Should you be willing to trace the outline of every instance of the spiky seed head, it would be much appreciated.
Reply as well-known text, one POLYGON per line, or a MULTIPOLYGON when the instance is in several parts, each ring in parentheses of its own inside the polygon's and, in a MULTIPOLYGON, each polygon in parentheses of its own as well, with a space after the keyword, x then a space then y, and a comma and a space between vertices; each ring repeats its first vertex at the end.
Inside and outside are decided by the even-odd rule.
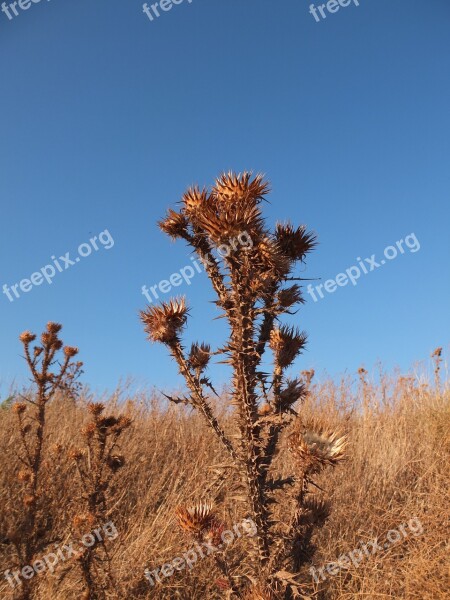
POLYGON ((25 403, 15 403, 13 406, 13 411, 18 415, 20 415, 24 413, 27 409, 27 404, 25 403))
POLYGON ((178 506, 175 512, 176 517, 180 526, 183 530, 192 534, 197 534, 206 533, 216 521, 212 503, 199 503, 189 507, 178 506))
POLYGON ((96 430, 96 426, 95 423, 89 423, 81 429, 81 433, 85 438, 90 439, 94 436, 96 430))
POLYGON ((275 355, 276 362, 280 367, 285 368, 289 366, 295 359, 299 353, 303 350, 306 345, 307 336, 304 332, 300 332, 296 329, 285 326, 273 329, 271 332, 269 345, 275 355))
POLYGON ((442 353, 442 347, 437 347, 433 352, 431 355, 431 357, 441 357, 442 353))
POLYGON ((263 271, 269 269, 279 276, 284 276, 289 272, 290 266, 289 262, 285 256, 280 251, 278 244, 274 240, 267 236, 264 236, 257 244, 255 249, 262 264, 263 271))
POLYGON ((280 393, 279 401, 281 408, 285 409, 290 407, 298 401, 300 400, 304 400, 307 394, 307 390, 305 384, 297 379, 288 379, 284 388, 280 393))
POLYGON ((188 230, 188 221, 184 215, 173 210, 169 209, 165 218, 158 222, 159 229, 172 238, 175 239, 182 237, 187 234, 188 230))
POLYGON ((107 457, 107 463, 110 469, 114 472, 118 471, 121 468, 125 465, 125 458, 123 455, 119 454, 114 454, 107 457))
POLYGON ((120 433, 132 425, 132 420, 129 416, 122 415, 118 417, 117 422, 113 429, 114 429, 115 432, 120 433))
POLYGON ((189 355, 189 362, 190 366, 194 369, 198 369, 202 370, 208 365, 211 355, 211 350, 209 345, 204 343, 193 343, 189 355))
POLYGON ((290 222, 284 224, 280 223, 277 223, 275 231, 276 238, 283 254, 293 261, 303 260, 306 254, 312 250, 317 244, 316 238, 315 234, 306 231, 305 225, 294 228, 290 222))
POLYGON ((33 353, 36 358, 43 352, 43 348, 40 346, 35 346, 33 349, 33 353))
POLYGON ((338 432, 327 428, 326 425, 314 420, 310 420, 303 424, 298 425, 292 434, 288 437, 288 447, 294 455, 305 467, 308 472, 313 473, 318 473, 327 465, 334 466, 345 458, 345 453, 348 439, 346 435, 342 435, 338 432))
POLYGON ((58 323, 49 321, 47 324, 47 331, 51 333, 56 334, 62 329, 62 325, 58 323))
POLYGON ((188 311, 184 298, 172 299, 168 302, 157 306, 150 306, 144 311, 140 311, 140 317, 145 331, 148 335, 149 339, 155 342, 161 342, 169 345, 176 341, 178 336, 186 322, 188 311))
POLYGON ((246 172, 237 174, 231 172, 221 174, 216 181, 212 192, 220 199, 229 202, 245 199, 255 202, 261 201, 266 194, 270 191, 270 186, 268 182, 264 180, 264 175, 258 174, 252 180, 252 173, 246 172))
POLYGON ((90 414, 94 416, 99 416, 103 413, 105 409, 105 405, 103 403, 99 403, 89 402, 87 406, 87 408, 90 414))
POLYGON ((301 291, 300 287, 296 284, 292 285, 294 286, 280 290, 277 295, 277 299, 281 309, 286 310, 292 307, 297 304, 304 303, 304 300, 301 291))
POLYGON ((200 190, 198 186, 196 186, 188 189, 183 195, 181 202, 183 206, 183 211, 186 216, 195 215, 199 211, 201 211, 209 199, 208 194, 206 189, 200 190))
POLYGON ((65 346, 64 349, 64 353, 66 357, 71 358, 78 354, 79 351, 78 348, 69 346, 65 346))
POLYGON ((27 331, 22 332, 19 337, 20 341, 25 344, 29 344, 30 343, 36 339, 36 335, 27 330, 27 331))

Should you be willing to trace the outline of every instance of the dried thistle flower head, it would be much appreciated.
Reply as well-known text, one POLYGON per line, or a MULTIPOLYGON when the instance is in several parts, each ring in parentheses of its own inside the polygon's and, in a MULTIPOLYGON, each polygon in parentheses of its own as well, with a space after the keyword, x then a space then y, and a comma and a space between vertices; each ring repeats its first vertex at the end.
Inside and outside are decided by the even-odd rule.
POLYGON ((348 439, 346 435, 342 435, 338 432, 328 428, 323 424, 315 420, 311 420, 297 427, 288 439, 288 447, 294 455, 305 467, 308 472, 313 473, 318 473, 327 465, 333 466, 344 459, 348 439))
POLYGON ((209 197, 206 189, 200 190, 198 186, 190 188, 184 193, 181 201, 183 206, 183 210, 186 215, 195 215, 196 211, 202 210, 203 206, 207 203, 209 197))
POLYGON ((114 426, 114 430, 119 433, 126 429, 130 427, 133 421, 130 417, 123 415, 122 415, 118 417, 116 425, 114 426))
POLYGON ((203 533, 209 530, 216 520, 215 514, 213 512, 213 507, 212 503, 199 503, 190 507, 180 506, 174 511, 179 524, 182 529, 192 534, 198 534, 203 533))
POLYGON ((28 344, 32 342, 36 339, 36 335, 31 333, 30 331, 24 331, 24 332, 20 334, 19 338, 22 343, 27 344, 28 344))
POLYGON ((62 329, 62 325, 58 323, 52 322, 51 321, 47 323, 47 328, 48 332, 55 334, 56 334, 62 329))
POLYGON ((81 432, 83 436, 89 440, 90 439, 94 436, 96 429, 96 424, 94 423, 89 423, 81 429, 81 432))
POLYGON ((87 407, 88 411, 94 416, 99 416, 103 413, 105 409, 105 405, 102 403, 94 403, 90 402, 87 407))
POLYGON ((203 370, 208 364, 211 356, 211 349, 209 345, 204 343, 199 344, 197 343, 193 343, 189 355, 189 363, 192 368, 197 369, 203 370))
POLYGON ((79 351, 78 348, 69 346, 65 346, 64 349, 64 353, 66 357, 71 358, 78 354, 79 351))
POLYGON ((279 399, 280 405, 283 409, 293 406, 296 402, 300 400, 304 400, 308 392, 306 387, 304 383, 297 379, 287 379, 286 384, 284 388, 280 393, 279 399))
POLYGON ((162 305, 148 307, 146 311, 141 311, 140 316, 141 320, 144 325, 144 329, 152 341, 165 343, 170 345, 177 340, 178 336, 187 320, 188 309, 184 298, 175 299, 160 304, 162 305))
POLYGON ((252 181, 252 176, 251 172, 246 172, 237 174, 229 172, 221 174, 215 183, 213 191, 220 199, 233 202, 238 200, 249 199, 255 202, 261 201, 270 190, 270 186, 268 182, 264 180, 264 176, 261 174, 256 175, 252 181))
POLYGON ((13 411, 18 415, 20 415, 24 413, 27 409, 27 404, 25 403, 17 403, 13 405, 13 411))
POLYGON ((166 217, 158 223, 159 228, 166 234, 172 238, 175 239, 182 237, 187 234, 188 228, 188 221, 184 215, 173 210, 169 209, 166 217))
POLYGON ((307 231, 305 226, 302 225, 295 229, 290 222, 284 224, 280 223, 277 223, 275 233, 279 246, 283 254, 293 261, 303 260, 306 254, 312 250, 317 244, 316 238, 315 234, 307 231))
POLYGON ((304 300, 302 296, 300 287, 296 283, 293 286, 280 290, 277 295, 277 299, 279 304, 282 310, 286 310, 297 304, 304 303, 304 300))
POLYGON ((441 357, 442 353, 442 347, 437 347, 433 352, 431 355, 431 357, 441 357))
POLYGON ((270 347, 274 353, 276 362, 280 367, 285 368, 289 366, 294 361, 297 356, 305 347, 307 338, 306 334, 288 326, 283 326, 280 328, 276 328, 271 331, 270 338, 270 347))
POLYGON ((125 465, 125 458, 123 455, 119 454, 114 454, 107 457, 107 463, 110 469, 114 472, 118 471, 121 468, 125 465))

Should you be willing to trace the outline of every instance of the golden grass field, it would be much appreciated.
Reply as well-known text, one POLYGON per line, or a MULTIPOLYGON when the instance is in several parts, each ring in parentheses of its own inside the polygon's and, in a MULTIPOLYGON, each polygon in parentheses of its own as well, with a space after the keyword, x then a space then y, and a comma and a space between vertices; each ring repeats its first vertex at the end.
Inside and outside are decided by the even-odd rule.
MULTIPOLYGON (((375 385, 363 369, 352 379, 348 377, 339 382, 313 380, 300 415, 312 414, 350 437, 346 461, 331 471, 321 472, 318 483, 332 503, 332 514, 322 529, 316 530, 313 540, 316 550, 312 563, 318 569, 375 537, 383 543, 388 533, 415 518, 421 520, 422 534, 409 533, 398 542, 367 556, 357 565, 351 563, 317 585, 307 567, 303 571, 301 593, 306 597, 336 600, 389 598, 426 600, 449 598, 449 507, 450 396, 448 388, 437 390, 434 384, 417 375, 381 375, 375 385)), ((221 519, 230 526, 246 516, 241 504, 232 499, 233 484, 225 471, 213 467, 228 462, 223 450, 198 415, 182 407, 169 405, 152 393, 129 397, 126 388, 105 400, 107 414, 124 414, 132 418, 132 424, 121 436, 119 445, 126 462, 113 478, 108 493, 108 517, 119 531, 116 539, 107 542, 113 583, 104 585, 106 599, 150 598, 213 599, 220 597, 220 575, 211 556, 198 561, 190 572, 180 571, 151 587, 144 577, 144 568, 154 569, 184 554, 192 545, 178 525, 173 512, 178 505, 211 498, 221 519)), ((77 401, 56 397, 48 405, 42 474, 44 485, 38 501, 40 513, 47 516, 44 539, 59 544, 77 540, 73 522, 84 506, 83 491, 70 451, 83 445, 82 428, 89 419, 86 404, 93 400, 86 391, 77 401)), ((23 484, 18 480, 20 437, 16 413, 11 407, 0 409, 0 534, 0 598, 13 599, 21 588, 11 589, 2 572, 15 566, 13 546, 15 524, 22 509, 23 484)), ((77 600, 84 597, 76 558, 58 563, 53 574, 45 571, 35 577, 33 598, 77 600)), ((290 456, 282 446, 275 463, 280 474, 289 473, 290 456)), ((238 562, 245 554, 247 541, 242 537, 228 547, 238 562)), ((218 401, 214 409, 220 414, 222 404, 218 401)), ((51 552, 51 545, 41 553, 51 552)))

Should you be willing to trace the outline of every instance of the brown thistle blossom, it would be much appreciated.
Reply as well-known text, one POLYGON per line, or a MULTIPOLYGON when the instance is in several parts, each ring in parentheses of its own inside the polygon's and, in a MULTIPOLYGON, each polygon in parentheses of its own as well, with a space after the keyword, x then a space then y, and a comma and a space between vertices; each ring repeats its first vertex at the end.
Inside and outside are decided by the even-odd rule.
POLYGON ((118 471, 121 468, 125 465, 125 458, 123 455, 115 454, 114 455, 110 455, 107 459, 107 463, 110 469, 114 472, 118 471))
POLYGON ((306 334, 288 326, 284 326, 272 330, 270 336, 270 347, 274 353, 276 362, 280 367, 285 368, 289 366, 294 361, 297 356, 304 348, 306 344, 306 334))
POLYGON ((215 183, 213 190, 216 195, 221 199, 229 201, 236 201, 244 198, 249 199, 255 202, 262 200, 266 194, 270 191, 270 186, 268 182, 264 180, 264 176, 261 174, 256 175, 252 181, 251 177, 252 175, 249 171, 242 174, 234 174, 230 172, 221 174, 215 183))
POLYGON ((103 413, 105 409, 105 405, 102 403, 89 403, 87 407, 88 411, 94 416, 99 416, 103 413))
POLYGON ((169 209, 167 214, 165 218, 158 223, 159 228, 173 239, 176 239, 182 237, 187 234, 188 228, 188 221, 184 215, 173 210, 169 209))
POLYGON ((65 346, 64 348, 64 352, 65 356, 71 358, 78 354, 79 351, 78 348, 69 346, 65 346))
POLYGON ((13 411, 18 415, 20 415, 24 413, 27 409, 27 405, 24 403, 17 403, 13 405, 13 411))
POLYGON ((181 528, 185 531, 192 534, 199 534, 206 533, 213 526, 216 521, 216 517, 213 511, 212 503, 199 503, 190 507, 178 506, 175 511, 176 518, 181 528))
POLYGON ((186 322, 188 311, 184 298, 172 299, 168 302, 157 306, 150 306, 144 311, 140 311, 140 318, 144 325, 144 328, 150 339, 155 342, 161 342, 169 345, 177 340, 178 336, 186 322))
POLYGON ((277 222, 275 234, 281 250, 290 260, 294 261, 303 260, 306 254, 312 250, 317 244, 316 238, 315 234, 307 231, 303 225, 295 229, 290 222, 283 224, 277 222))
POLYGON ((36 335, 31 333, 30 331, 24 331, 24 332, 20 334, 19 338, 21 342, 25 344, 29 344, 30 343, 36 339, 36 335))
POLYGON ((304 303, 304 300, 301 291, 300 287, 295 283, 294 285, 284 289, 280 290, 277 295, 277 299, 280 306, 282 310, 286 310, 297 304, 304 303))
POLYGON ((204 207, 209 200, 208 193, 206 189, 200 190, 197 186, 189 188, 184 194, 181 201, 183 206, 183 210, 186 215, 194 215, 204 207))
POLYGON ((342 435, 336 431, 331 430, 324 425, 316 421, 312 420, 298 427, 288 438, 288 446, 290 450, 299 461, 304 464, 307 471, 311 473, 318 473, 327 465, 333 466, 344 459, 347 442, 347 435, 342 435))
POLYGON ((47 328, 48 332, 55 334, 57 334, 62 329, 62 325, 58 323, 50 321, 47 324, 47 328))
POLYGON ((211 355, 211 350, 209 345, 204 343, 194 343, 191 347, 188 360, 190 365, 193 369, 198 369, 202 370, 208 365, 211 355))

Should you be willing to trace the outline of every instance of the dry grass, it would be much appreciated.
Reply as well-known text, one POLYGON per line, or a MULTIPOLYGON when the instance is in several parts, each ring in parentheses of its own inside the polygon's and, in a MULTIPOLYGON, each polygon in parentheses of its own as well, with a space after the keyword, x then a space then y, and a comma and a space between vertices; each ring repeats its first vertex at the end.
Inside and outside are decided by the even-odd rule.
MULTIPOLYGON (((375 537, 385 542, 387 533, 417 516, 423 525, 423 534, 416 536, 411 533, 401 542, 364 559, 357 569, 353 564, 316 586, 307 568, 302 572, 303 594, 316 598, 342 599, 359 598, 399 598, 423 600, 448 597, 448 542, 449 520, 446 502, 449 481, 450 419, 449 391, 436 392, 434 386, 416 384, 412 378, 397 377, 372 386, 363 373, 364 380, 356 391, 350 382, 313 384, 301 414, 309 414, 349 433, 350 445, 346 466, 322 474, 319 482, 332 500, 332 513, 325 526, 314 534, 315 554, 314 565, 319 568, 375 537)), ((212 496, 218 505, 220 518, 230 526, 244 517, 241 506, 230 497, 233 483, 226 479, 216 482, 211 465, 220 465, 227 460, 226 454, 199 416, 176 407, 166 408, 152 396, 128 398, 118 393, 105 402, 107 414, 123 414, 133 419, 133 425, 123 435, 119 450, 127 459, 112 483, 108 493, 109 517, 114 523, 120 535, 108 547, 117 588, 108 593, 108 598, 215 599, 220 597, 220 574, 211 556, 199 561, 191 572, 181 571, 152 588, 143 577, 144 569, 158 567, 187 551, 192 545, 177 525, 175 507, 212 496)), ((40 510, 47 514, 51 536, 57 542, 76 541, 72 527, 73 517, 81 511, 80 484, 68 455, 69 449, 83 444, 81 430, 90 420, 86 397, 76 402, 55 398, 48 405, 44 451, 45 496, 40 498, 40 510)), ((22 484, 16 479, 21 467, 16 454, 20 444, 17 417, 10 408, 0 411, 0 506, 0 572, 13 567, 11 516, 21 510, 22 484)), ((35 599, 80 599, 84 588, 76 560, 57 566, 54 576, 47 572, 36 577, 35 599), (67 566, 71 567, 61 582, 60 576, 67 566)), ((281 475, 291 472, 289 455, 282 447, 276 465, 281 475)), ((246 553, 245 540, 241 538, 230 549, 237 559, 246 553)), ((13 598, 13 591, 2 576, 0 583, 0 598, 13 598)))

